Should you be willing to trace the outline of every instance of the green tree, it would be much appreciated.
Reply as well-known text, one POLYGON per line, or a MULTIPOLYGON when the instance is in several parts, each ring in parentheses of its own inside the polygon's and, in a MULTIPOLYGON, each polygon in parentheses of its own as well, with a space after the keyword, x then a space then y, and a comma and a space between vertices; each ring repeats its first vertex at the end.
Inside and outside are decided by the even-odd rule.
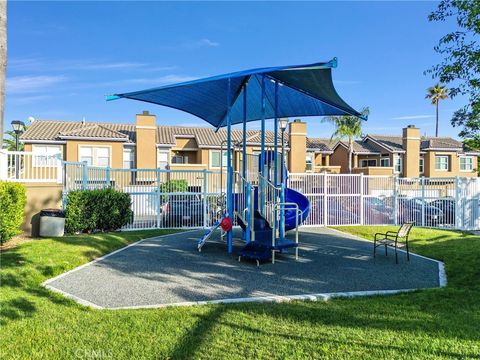
MULTIPOLYGON (((5 132, 5 138, 3 138, 3 148, 10 151, 15 151, 16 149, 16 136, 14 130, 10 130, 5 132)), ((19 151, 23 151, 24 147, 24 144, 20 143, 19 144, 19 151)), ((27 128, 25 125, 22 132, 25 132, 27 128)))
MULTIPOLYGON (((352 166, 353 144, 354 139, 362 136, 362 120, 354 116, 330 116, 325 118, 325 121, 332 123, 335 127, 335 130, 331 137, 331 140, 341 141, 348 138, 349 154, 349 173, 353 172, 352 171, 352 166)), ((364 107, 361 112, 363 116, 367 116, 370 112, 368 107, 364 107)))
POLYGON ((427 94, 425 98, 430 99, 432 104, 436 106, 436 127, 435 136, 438 137, 439 127, 439 104, 440 100, 443 100, 448 98, 448 90, 445 86, 438 84, 436 84, 436 85, 427 89, 427 94))
POLYGON ((449 85, 449 94, 452 98, 458 95, 465 95, 469 101, 466 105, 455 112, 451 120, 452 126, 461 127, 460 136, 466 139, 473 139, 480 140, 480 43, 478 39, 480 32, 480 0, 442 0, 439 4, 437 9, 429 15, 429 21, 450 21, 454 19, 457 25, 458 29, 447 34, 440 39, 438 45, 434 48, 436 52, 443 56, 443 61, 425 72, 431 74, 433 78, 437 78, 443 83, 449 85))

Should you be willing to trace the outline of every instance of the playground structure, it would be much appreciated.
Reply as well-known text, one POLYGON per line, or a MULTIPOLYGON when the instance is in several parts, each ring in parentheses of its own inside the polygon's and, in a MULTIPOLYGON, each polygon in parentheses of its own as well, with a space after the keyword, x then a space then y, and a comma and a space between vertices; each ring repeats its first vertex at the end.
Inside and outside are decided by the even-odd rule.
MULTIPOLYGON (((232 221, 235 217, 243 231, 246 245, 239 254, 239 259, 247 258, 258 262, 268 260, 275 262, 275 254, 294 247, 298 259, 298 228, 306 219, 310 210, 310 203, 304 195, 286 187, 287 175, 285 165, 284 152, 279 152, 278 135, 279 117, 310 116, 332 116, 351 115, 362 118, 361 114, 344 102, 334 89, 331 72, 337 65, 336 58, 328 62, 304 65, 262 68, 227 74, 151 89, 108 96, 107 100, 126 98, 157 104, 181 110, 197 116, 219 129, 227 127, 226 155, 227 181, 226 191, 219 194, 219 218, 198 243, 198 250, 202 248, 216 229, 222 228, 222 237, 226 237, 228 253, 233 251, 232 221), (247 122, 261 121, 261 149, 257 159, 246 152, 247 136, 247 122), (230 129, 237 124, 243 124, 243 133, 240 169, 235 169, 236 156, 232 156, 235 146, 230 129), (272 150, 267 150, 265 144, 266 119, 273 119, 274 137, 272 150), (285 231, 296 230, 295 242, 285 238, 285 231), (258 176, 252 176, 258 163, 258 176)), ((220 160, 223 167, 223 152, 220 160)))

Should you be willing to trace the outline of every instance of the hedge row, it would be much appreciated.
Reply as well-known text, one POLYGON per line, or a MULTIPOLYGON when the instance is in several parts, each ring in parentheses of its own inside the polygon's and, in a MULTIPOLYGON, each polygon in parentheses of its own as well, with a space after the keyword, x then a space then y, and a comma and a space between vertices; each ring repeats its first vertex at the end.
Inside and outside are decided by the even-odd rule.
POLYGON ((101 189, 97 190, 83 190, 73 191, 68 194, 67 198, 65 231, 68 233, 91 232, 96 230, 103 231, 111 231, 116 230, 127 224, 131 221, 133 214, 131 208, 131 199, 129 194, 120 192, 113 189, 101 189))
POLYGON ((2 244, 21 232, 20 228, 24 219, 24 212, 26 201, 26 193, 25 188, 22 184, 9 182, 0 182, 0 244, 2 244))

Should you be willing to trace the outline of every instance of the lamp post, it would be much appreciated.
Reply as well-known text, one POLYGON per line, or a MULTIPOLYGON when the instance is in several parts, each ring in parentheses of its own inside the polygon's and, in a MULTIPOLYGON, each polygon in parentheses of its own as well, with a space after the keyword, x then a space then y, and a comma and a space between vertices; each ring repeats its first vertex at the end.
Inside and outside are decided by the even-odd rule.
MULTIPOLYGON (((23 132, 25 125, 22 121, 18 120, 13 120, 11 123, 15 136, 15 150, 19 152, 19 137, 23 132)), ((17 153, 14 158, 15 158, 15 178, 18 179, 19 177, 19 165, 20 157, 17 153)))
POLYGON ((25 125, 22 121, 18 120, 13 120, 11 123, 11 125, 15 134, 16 146, 15 150, 18 151, 19 151, 19 137, 23 132, 25 125))
POLYGON ((288 118, 280 118, 279 120, 279 124, 281 131, 281 139, 282 137, 281 148, 282 153, 281 156, 281 164, 282 162, 281 169, 281 183, 285 182, 284 181, 284 171, 283 167, 285 163, 285 149, 284 134, 287 127, 289 121, 288 118))

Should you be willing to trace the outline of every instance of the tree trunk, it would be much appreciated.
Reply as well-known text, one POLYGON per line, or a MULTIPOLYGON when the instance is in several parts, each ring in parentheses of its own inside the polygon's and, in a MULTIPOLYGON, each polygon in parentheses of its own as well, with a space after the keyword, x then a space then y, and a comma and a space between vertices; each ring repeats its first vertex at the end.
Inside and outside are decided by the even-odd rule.
POLYGON ((7 63, 7 5, 6 0, 0 0, 0 150, 3 146, 4 124, 4 118, 5 96, 6 69, 7 63))
POLYGON ((352 171, 352 164, 353 146, 353 140, 350 136, 349 141, 349 172, 351 175, 352 171))
POLYGON ((437 100, 436 103, 436 127, 435 136, 438 137, 439 123, 439 100, 437 100))

